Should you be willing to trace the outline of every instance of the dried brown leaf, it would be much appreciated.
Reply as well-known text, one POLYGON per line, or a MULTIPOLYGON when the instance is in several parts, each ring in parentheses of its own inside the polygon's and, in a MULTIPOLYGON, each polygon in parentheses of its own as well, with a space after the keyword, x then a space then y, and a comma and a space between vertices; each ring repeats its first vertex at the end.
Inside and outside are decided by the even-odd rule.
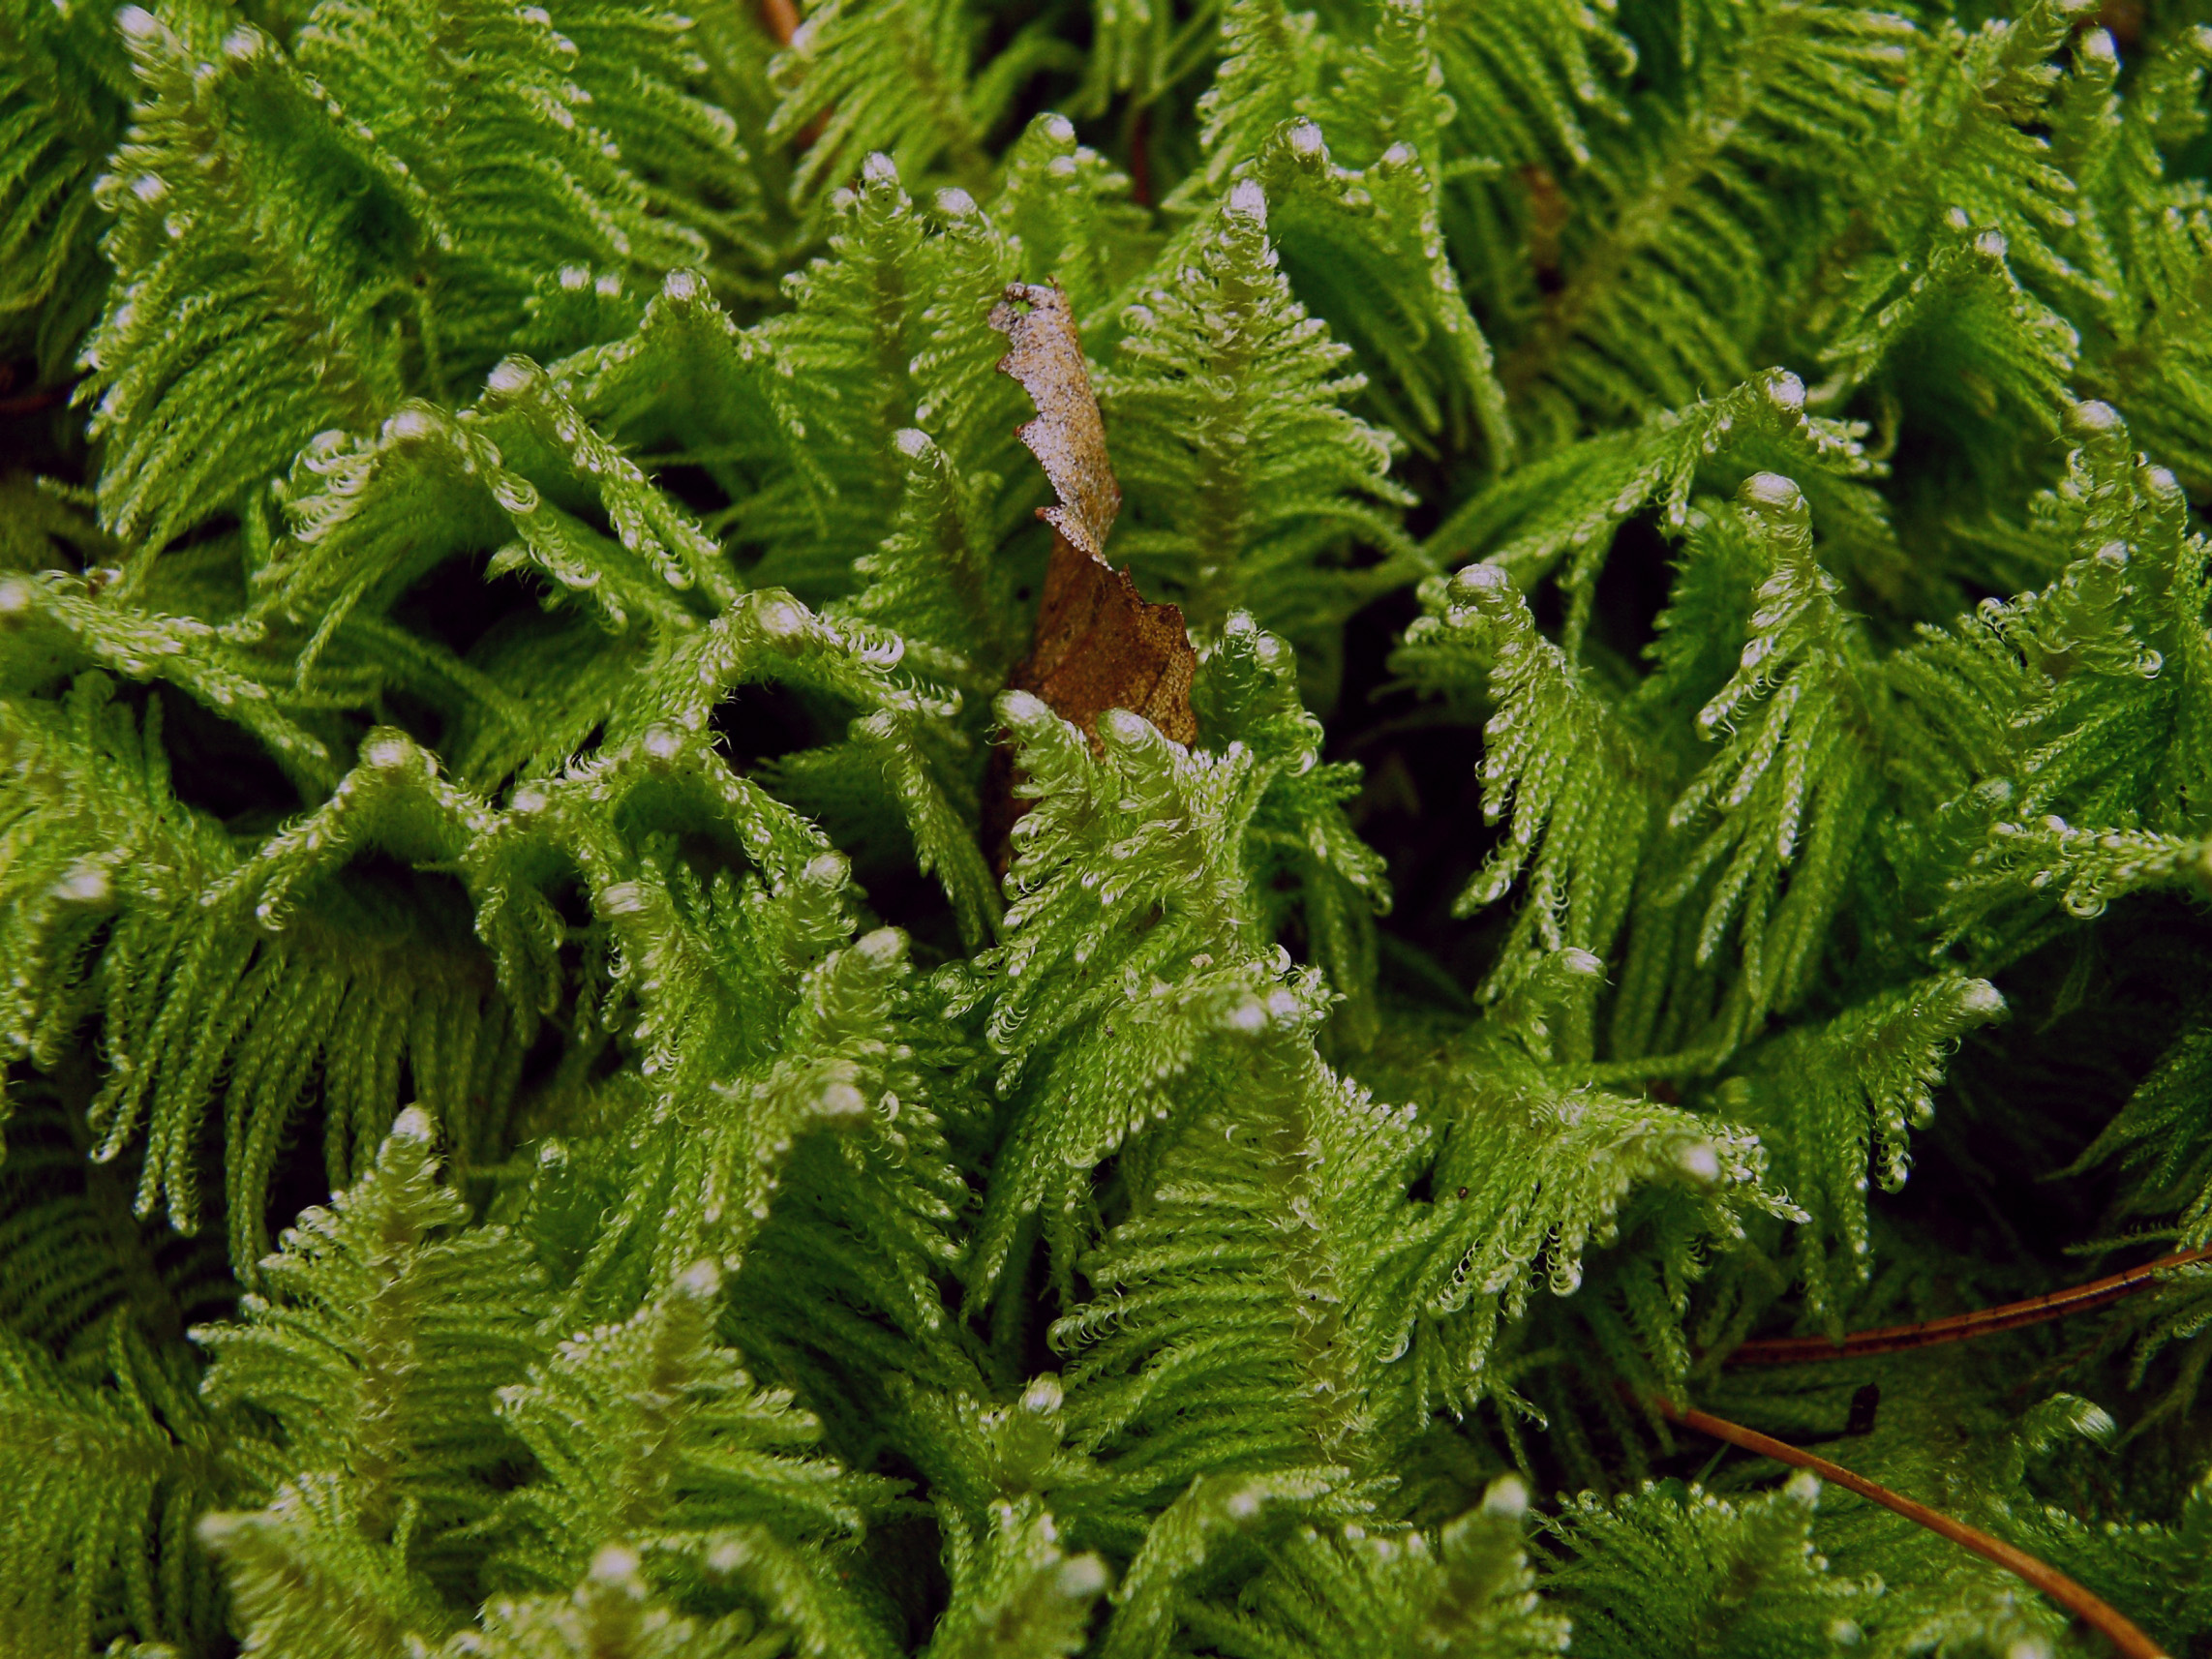
MULTIPOLYGON (((1056 531, 1030 654, 1010 675, 1010 687, 1030 691, 1084 733, 1099 753, 1098 717, 1110 709, 1130 709, 1180 744, 1196 741, 1197 724, 1190 698, 1197 661, 1179 607, 1145 602, 1129 574, 1107 564, 1103 552, 1121 501, 1076 329, 1066 297, 1056 286, 1015 285, 989 317, 990 325, 1009 336, 1011 349, 998 368, 1023 384, 1039 413, 1016 433, 1041 463, 1059 499, 1039 513, 1056 531)), ((1027 805, 1012 797, 1013 769, 1002 751, 994 756, 985 799, 985 843, 1004 853, 1005 833, 1027 805)))
POLYGON ((1067 298, 1057 286, 1013 285, 989 316, 989 326, 1009 336, 1010 350, 997 367, 1021 384, 1038 409, 1038 416, 1017 429, 1016 435, 1041 463, 1059 499, 1039 514, 1081 551, 1099 559, 1119 509, 1121 494, 1108 458, 1101 417, 1067 298))
POLYGON ((1190 696, 1197 663, 1178 606, 1144 602, 1129 574, 1080 551, 1063 535, 1056 538, 1040 609, 1033 654, 1015 670, 1012 684, 1035 693, 1062 716, 1095 738, 1096 720, 1109 709, 1122 708, 1141 714, 1168 738, 1187 745, 1197 736, 1190 696))

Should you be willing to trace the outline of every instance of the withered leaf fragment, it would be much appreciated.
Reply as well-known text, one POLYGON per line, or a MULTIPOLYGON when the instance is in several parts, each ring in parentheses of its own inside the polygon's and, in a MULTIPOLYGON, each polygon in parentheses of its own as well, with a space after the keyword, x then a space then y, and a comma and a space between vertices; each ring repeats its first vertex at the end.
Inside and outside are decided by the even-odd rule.
POLYGON ((1011 349, 998 367, 1023 384, 1040 412, 1016 434, 1042 464, 1059 499, 1039 513, 1056 531, 1030 655, 1013 671, 1009 685, 1030 691, 1088 735, 1097 749, 1096 722, 1101 713, 1117 707, 1140 713, 1170 739, 1187 745, 1197 736, 1190 696, 1197 660, 1178 606, 1145 602, 1126 571, 1111 568, 1103 552, 1120 505, 1120 490, 1107 455, 1101 418, 1067 299, 1057 287, 1015 285, 991 314, 990 324, 1009 336, 1011 349))
MULTIPOLYGON (((1014 285, 991 313, 989 325, 1009 336, 1010 350, 997 367, 1022 384, 1039 411, 1016 435, 1040 461, 1059 498, 1038 514, 1056 529, 1030 654, 1010 674, 1009 687, 1030 691, 1087 735, 1094 752, 1103 752, 1096 722, 1110 708, 1138 712, 1170 739, 1189 745, 1197 735, 1190 697, 1197 662, 1179 607, 1145 602, 1129 574, 1108 564, 1103 553, 1122 499, 1106 446, 1103 425, 1067 297, 1056 286, 1014 285)), ((1011 761, 1003 750, 994 754, 983 805, 985 845, 996 849, 1003 867, 1007 833, 1027 804, 1014 798, 1011 761)))
POLYGON ((1120 506, 1121 493, 1106 452, 1103 424, 1067 298, 1057 286, 1016 285, 1009 287, 988 318, 990 327, 1009 336, 1010 350, 996 367, 1021 384, 1039 412, 1015 434, 1040 461, 1059 499, 1038 513, 1082 552, 1100 559, 1120 506))
POLYGON ((1099 752, 1096 722, 1106 710, 1122 707, 1144 716, 1166 736, 1186 746, 1197 739, 1191 693, 1197 660, 1178 606, 1144 602, 1129 574, 1078 550, 1064 536, 1057 537, 1046 575, 1031 655, 1014 670, 1009 685, 1034 692, 1059 714, 1083 730, 1099 752))

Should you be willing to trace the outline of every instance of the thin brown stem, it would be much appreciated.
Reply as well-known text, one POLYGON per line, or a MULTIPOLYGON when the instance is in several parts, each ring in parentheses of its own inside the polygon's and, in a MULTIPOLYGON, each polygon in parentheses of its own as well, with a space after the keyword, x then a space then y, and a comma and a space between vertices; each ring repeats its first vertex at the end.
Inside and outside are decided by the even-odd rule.
POLYGON ((767 31, 782 45, 789 46, 801 20, 794 0, 761 0, 760 15, 767 31))
POLYGON ((1671 1422, 1814 1474, 1887 1508, 2011 1572, 2101 1632, 2126 1659, 2168 1659, 2164 1650, 2133 1622, 2078 1584, 2005 1541, 1901 1495, 1833 1463, 1758 1432, 1701 1411, 1681 1407, 1663 1397, 1653 1396, 1651 1403, 1671 1422))
MULTIPOLYGON (((758 16, 765 31, 783 48, 790 48, 802 21, 796 0, 759 0, 758 16)), ((833 111, 825 108, 816 114, 795 136, 794 149, 802 153, 811 148, 822 133, 833 111)))
POLYGON ((6 398, 0 398, 0 418, 11 418, 35 413, 63 405, 71 395, 72 387, 65 386, 28 392, 6 398))
POLYGON ((1125 149, 1128 157, 1133 199, 1137 205, 1150 209, 1154 204, 1150 145, 1151 137, 1148 105, 1136 104, 1132 106, 1125 130, 1125 149))
POLYGON ((1735 1349, 1725 1363, 1730 1366, 1801 1364, 1839 1358, 1864 1357, 1974 1339, 2099 1309, 2156 1282, 2161 1273, 2212 1258, 2212 1247, 2170 1254, 2084 1284, 2004 1305, 1921 1322, 1850 1333, 1839 1340, 1817 1336, 1747 1342, 1735 1349))

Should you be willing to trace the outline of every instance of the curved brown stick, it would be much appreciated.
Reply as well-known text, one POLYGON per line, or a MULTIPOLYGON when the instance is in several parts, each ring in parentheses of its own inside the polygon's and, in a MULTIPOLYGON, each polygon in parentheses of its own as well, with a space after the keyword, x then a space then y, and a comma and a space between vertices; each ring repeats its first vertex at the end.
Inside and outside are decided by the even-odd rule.
POLYGON ((72 387, 65 386, 28 392, 0 400, 0 418, 9 418, 35 413, 66 403, 71 394, 72 387))
POLYGON ((1727 1420, 1678 1406, 1664 1397, 1652 1396, 1651 1403, 1668 1420, 1754 1453, 1809 1471, 1902 1516, 2015 1574, 2102 1633, 2126 1659, 2167 1659, 2164 1649, 2124 1615, 2074 1581, 2010 1544, 1901 1495, 1824 1459, 1727 1420))
POLYGON ((1753 1341, 1739 1345, 1724 1362, 1729 1366, 1778 1365, 1884 1354, 1986 1336, 2099 1309, 2151 1283, 2164 1271, 2212 1258, 2212 1246, 2166 1256, 2081 1285, 2016 1302, 1908 1325, 1885 1327, 1851 1333, 1837 1341, 1819 1336, 1753 1341))
POLYGON ((793 0, 761 0, 760 13, 764 27, 781 45, 789 46, 801 20, 793 0))

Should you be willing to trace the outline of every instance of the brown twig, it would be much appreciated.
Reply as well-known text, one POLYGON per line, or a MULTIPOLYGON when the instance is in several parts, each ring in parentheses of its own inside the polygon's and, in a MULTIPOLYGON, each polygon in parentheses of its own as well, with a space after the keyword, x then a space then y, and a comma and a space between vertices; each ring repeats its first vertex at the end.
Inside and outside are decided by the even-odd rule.
MULTIPOLYGON (((759 0, 757 15, 764 30, 783 48, 790 48, 802 22, 796 0, 759 0)), ((802 153, 811 149, 822 134, 833 110, 826 108, 816 113, 793 137, 794 150, 802 153)))
POLYGON ((1894 1493, 1833 1463, 1758 1432, 1700 1411, 1680 1407, 1664 1397, 1652 1396, 1651 1404, 1671 1422, 1814 1474, 1887 1508, 2011 1572, 2101 1632, 2126 1659, 2168 1659, 2164 1650, 2133 1622, 2079 1584, 2035 1557, 1991 1535, 1894 1493))
POLYGON ((789 46, 801 20, 794 0, 760 0, 760 15, 764 25, 772 36, 783 46, 789 46))
POLYGON ((1724 1362, 1730 1366, 1801 1364, 1832 1359, 1872 1356, 1983 1337, 2102 1308, 2154 1282, 2162 1271, 2212 1259, 2212 1247, 2167 1255, 2088 1283, 2008 1304, 1907 1325, 1885 1327, 1851 1333, 1839 1340, 1817 1336, 1755 1341, 1739 1345, 1724 1362))
POLYGON ((1126 131, 1126 147, 1129 158, 1129 170, 1132 183, 1132 199, 1136 205, 1150 209, 1154 204, 1150 145, 1149 106, 1142 105, 1133 106, 1126 131))
POLYGON ((58 407, 67 402, 73 388, 65 386, 28 392, 6 398, 0 398, 0 418, 11 418, 39 412, 48 408, 58 407))

